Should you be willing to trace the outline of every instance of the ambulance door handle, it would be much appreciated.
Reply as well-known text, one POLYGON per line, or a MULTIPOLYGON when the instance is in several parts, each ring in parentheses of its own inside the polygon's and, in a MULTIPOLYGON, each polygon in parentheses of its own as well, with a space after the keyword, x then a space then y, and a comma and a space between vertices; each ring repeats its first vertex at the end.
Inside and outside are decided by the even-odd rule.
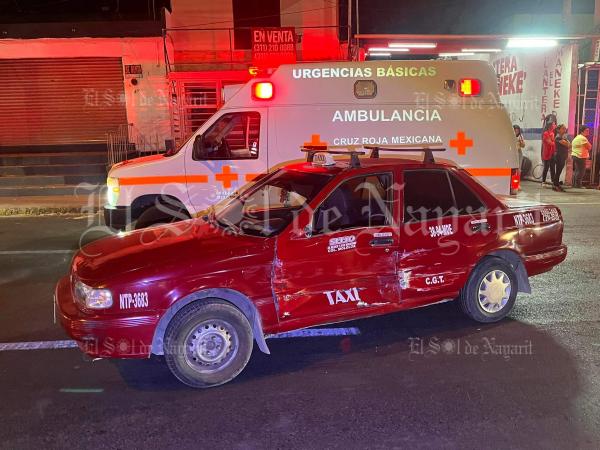
POLYGON ((373 247, 379 246, 383 246, 392 245, 393 243, 393 239, 391 238, 376 238, 370 241, 370 245, 373 247))

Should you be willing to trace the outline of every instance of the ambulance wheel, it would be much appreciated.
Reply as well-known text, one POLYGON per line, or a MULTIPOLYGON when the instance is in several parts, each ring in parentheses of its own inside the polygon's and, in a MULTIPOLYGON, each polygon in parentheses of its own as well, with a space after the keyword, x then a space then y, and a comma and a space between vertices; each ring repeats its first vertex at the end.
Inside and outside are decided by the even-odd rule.
POLYGON ((209 299, 192 303, 179 311, 168 325, 164 338, 166 363, 175 377, 188 386, 195 388, 206 388, 221 385, 235 378, 244 368, 249 360, 253 346, 253 337, 251 327, 245 315, 234 306, 217 299, 209 299))
POLYGON ((185 209, 178 208, 177 210, 162 206, 151 206, 142 212, 142 213, 136 221, 135 228, 137 230, 154 226, 171 223, 182 220, 189 219, 189 215, 185 209))
POLYGON ((486 257, 477 265, 471 274, 458 299, 462 311, 473 320, 484 323, 490 323, 499 321, 509 314, 514 305, 518 291, 518 287, 516 275, 511 265, 503 259, 494 257, 486 257))

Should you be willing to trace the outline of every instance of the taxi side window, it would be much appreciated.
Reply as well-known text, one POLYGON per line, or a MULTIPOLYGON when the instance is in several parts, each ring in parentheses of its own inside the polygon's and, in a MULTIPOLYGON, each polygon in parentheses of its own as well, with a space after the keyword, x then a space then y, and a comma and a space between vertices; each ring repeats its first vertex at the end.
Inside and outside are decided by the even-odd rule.
POLYGON ((238 112, 224 114, 204 133, 195 138, 193 149, 193 160, 229 160, 252 159, 258 158, 260 131, 260 114, 256 112, 238 112))
POLYGON ((465 215, 484 212, 487 208, 474 192, 461 180, 457 176, 450 174, 451 183, 456 202, 456 206, 458 211, 458 215, 465 215))
POLYGON ((404 172, 404 222, 416 222, 454 215, 454 200, 447 172, 443 170, 408 170, 404 172))
POLYGON ((392 175, 387 173, 357 177, 347 180, 338 186, 316 210, 313 234, 325 233, 360 227, 379 227, 391 224, 393 195, 392 182, 392 175))
POLYGON ((486 207, 476 195, 459 178, 445 170, 406 170, 404 174, 404 222, 408 223, 436 219, 443 217, 473 214, 485 211, 486 207))

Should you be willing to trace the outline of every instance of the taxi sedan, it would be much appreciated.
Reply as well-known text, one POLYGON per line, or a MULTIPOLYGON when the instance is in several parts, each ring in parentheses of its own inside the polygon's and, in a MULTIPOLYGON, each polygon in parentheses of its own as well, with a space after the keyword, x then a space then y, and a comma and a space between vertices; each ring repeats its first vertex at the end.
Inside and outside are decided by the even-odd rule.
POLYGON ((73 258, 70 274, 59 281, 55 292, 62 327, 78 342, 82 350, 93 357, 143 358, 164 353, 168 367, 179 380, 192 387, 211 387, 230 381, 242 371, 251 356, 254 340, 262 352, 269 353, 266 337, 285 331, 395 312, 453 299, 470 318, 485 324, 503 319, 512 309, 518 292, 530 293, 529 277, 551 270, 565 259, 567 250, 562 241, 563 223, 559 208, 542 204, 511 206, 491 193, 466 172, 453 164, 424 159, 379 157, 379 151, 364 159, 350 151, 350 159, 334 160, 330 151, 310 152, 307 162, 285 166, 271 173, 199 218, 102 239, 83 247, 73 258))

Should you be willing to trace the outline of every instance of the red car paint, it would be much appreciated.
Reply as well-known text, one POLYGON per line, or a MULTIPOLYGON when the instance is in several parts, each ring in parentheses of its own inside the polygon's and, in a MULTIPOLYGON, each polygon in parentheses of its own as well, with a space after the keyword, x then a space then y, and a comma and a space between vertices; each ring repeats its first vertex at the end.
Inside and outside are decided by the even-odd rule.
POLYGON ((273 238, 229 234, 202 219, 195 219, 168 226, 142 230, 100 240, 85 246, 73 259, 70 275, 60 279, 56 289, 56 302, 62 325, 83 351, 94 357, 143 357, 162 352, 162 337, 169 320, 184 302, 222 294, 230 295, 254 325, 255 339, 264 343, 263 336, 295 329, 394 312, 456 298, 476 264, 487 255, 498 255, 510 260, 517 271, 522 270, 518 290, 529 290, 527 277, 548 271, 566 258, 566 247, 562 242, 563 224, 560 210, 554 206, 538 205, 510 208, 464 171, 446 163, 425 164, 411 159, 361 159, 361 167, 352 167, 346 162, 338 162, 332 167, 316 167, 306 162, 281 168, 287 175, 294 172, 331 174, 332 178, 298 215, 296 224, 290 224, 273 238), (393 222, 390 226, 358 228, 312 236, 303 231, 312 223, 312 211, 343 181, 360 174, 392 174, 395 186, 392 211, 393 222), (437 219, 428 222, 403 223, 403 179, 407 169, 437 169, 453 173, 487 206, 487 212, 437 219), (104 310, 88 310, 76 301, 73 293, 76 279, 94 288, 108 288, 113 296, 113 306, 104 310), (385 245, 371 246, 376 236, 385 236, 385 245), (432 237, 438 231, 442 233, 452 229, 452 236, 432 237), (139 292, 148 303, 131 301, 139 292))

